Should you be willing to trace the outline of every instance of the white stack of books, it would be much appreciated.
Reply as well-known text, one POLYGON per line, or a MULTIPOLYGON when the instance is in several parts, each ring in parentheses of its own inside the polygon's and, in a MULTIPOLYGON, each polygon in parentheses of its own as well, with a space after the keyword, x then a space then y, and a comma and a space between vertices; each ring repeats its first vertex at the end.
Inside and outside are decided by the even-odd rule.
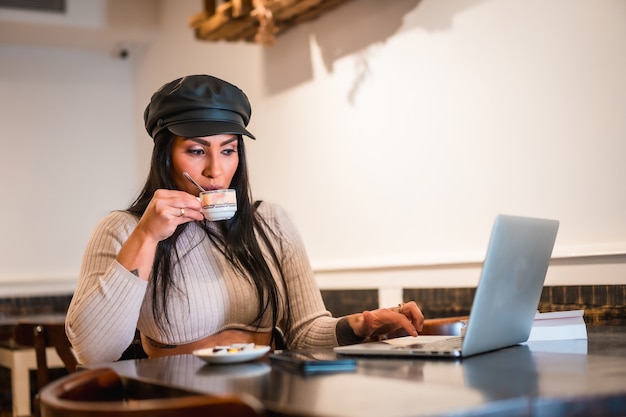
POLYGON ((579 339, 587 339, 587 332, 586 325, 583 318, 584 310, 571 310, 569 311, 562 311, 542 313, 537 312, 534 322, 528 341, 572 340, 579 339))

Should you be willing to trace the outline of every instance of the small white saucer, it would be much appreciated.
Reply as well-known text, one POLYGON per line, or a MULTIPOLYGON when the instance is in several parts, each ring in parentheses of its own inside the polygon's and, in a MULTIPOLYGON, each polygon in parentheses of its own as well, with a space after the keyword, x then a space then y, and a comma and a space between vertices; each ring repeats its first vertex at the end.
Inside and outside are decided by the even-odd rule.
POLYGON ((231 352, 226 350, 222 350, 215 352, 215 348, 210 348, 200 349, 193 351, 193 354, 208 363, 221 364, 245 362, 260 358, 270 350, 270 346, 264 345, 258 345, 252 348, 231 352))

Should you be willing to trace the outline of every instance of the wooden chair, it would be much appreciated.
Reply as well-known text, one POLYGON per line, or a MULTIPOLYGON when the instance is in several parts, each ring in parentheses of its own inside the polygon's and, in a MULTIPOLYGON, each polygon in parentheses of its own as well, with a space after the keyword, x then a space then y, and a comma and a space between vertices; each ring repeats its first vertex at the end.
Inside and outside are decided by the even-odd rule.
POLYGON ((461 336, 464 328, 470 316, 459 316, 455 317, 432 319, 425 319, 422 331, 418 334, 425 335, 452 335, 461 336))
POLYGON ((63 322, 47 322, 44 320, 35 322, 19 322, 14 329, 14 340, 17 345, 32 347, 35 349, 37 368, 37 378, 38 390, 50 382, 50 371, 47 360, 46 351, 47 347, 54 347, 58 355, 64 364, 68 373, 75 372, 77 367, 78 362, 71 349, 71 345, 65 332, 65 327, 63 322))
POLYGON ((206 394, 200 394, 179 389, 123 378, 109 368, 98 368, 79 371, 51 382, 40 391, 41 417, 48 417, 145 417, 149 416, 168 417, 195 417, 199 416, 226 417, 259 417, 265 415, 261 403, 252 398, 233 396, 218 396, 206 394))

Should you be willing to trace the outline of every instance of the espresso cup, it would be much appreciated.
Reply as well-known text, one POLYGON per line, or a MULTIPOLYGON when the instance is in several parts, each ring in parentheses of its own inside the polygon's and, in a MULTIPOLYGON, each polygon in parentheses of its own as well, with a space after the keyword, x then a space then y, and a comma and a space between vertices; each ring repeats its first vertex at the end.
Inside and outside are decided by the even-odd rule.
POLYGON ((235 215, 237 209, 236 190, 232 189, 221 189, 219 190, 213 190, 202 192, 200 194, 200 202, 201 200, 203 214, 206 219, 210 221, 218 221, 230 219, 235 215))

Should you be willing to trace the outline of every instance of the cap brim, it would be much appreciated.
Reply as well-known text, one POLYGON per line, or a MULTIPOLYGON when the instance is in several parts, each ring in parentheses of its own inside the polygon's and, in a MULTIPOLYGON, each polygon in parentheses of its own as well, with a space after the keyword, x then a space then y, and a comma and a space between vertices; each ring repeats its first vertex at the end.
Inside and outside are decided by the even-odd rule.
POLYGON ((229 134, 244 135, 249 137, 252 139, 257 139, 251 133, 238 123, 231 122, 211 121, 196 121, 170 125, 166 127, 169 131, 178 136, 185 137, 200 137, 217 135, 222 134, 229 134))

